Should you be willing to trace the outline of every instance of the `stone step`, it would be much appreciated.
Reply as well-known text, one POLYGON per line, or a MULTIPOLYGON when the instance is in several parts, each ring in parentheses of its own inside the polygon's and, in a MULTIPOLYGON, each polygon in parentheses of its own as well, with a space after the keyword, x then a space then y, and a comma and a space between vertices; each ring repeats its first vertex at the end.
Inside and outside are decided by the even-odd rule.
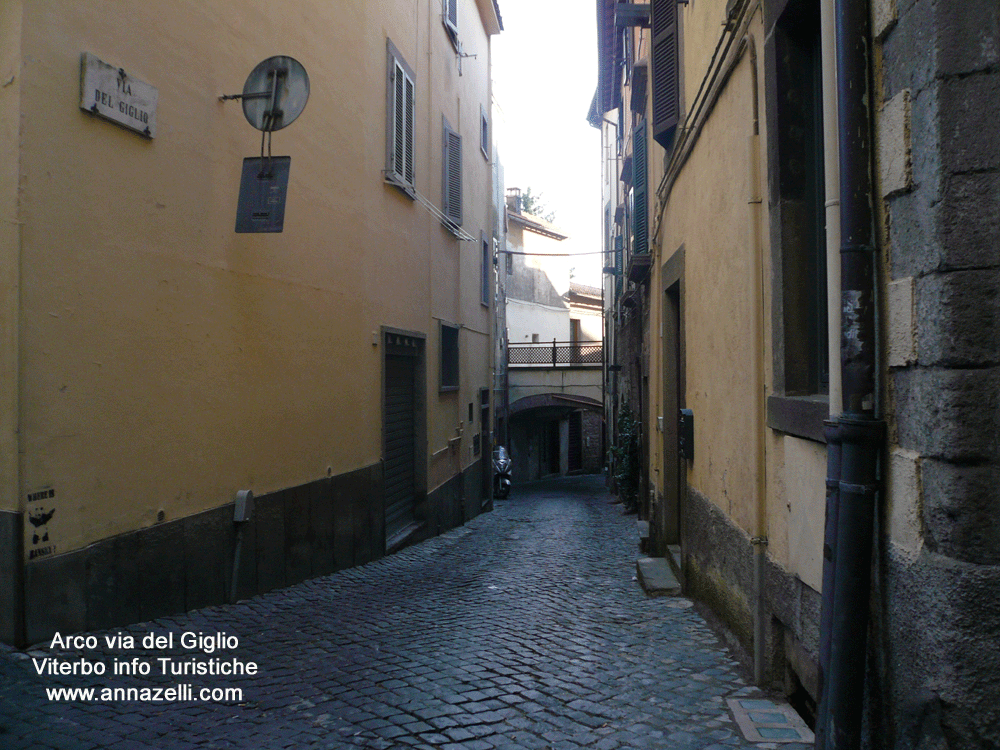
POLYGON ((649 521, 637 520, 637 528, 639 543, 639 551, 644 554, 648 552, 649 540, 649 521))
POLYGON ((648 596, 676 596, 681 594, 681 587, 667 558, 658 558, 644 557, 637 560, 637 576, 640 584, 648 596))
POLYGON ((669 555, 667 559, 671 566, 677 579, 683 583, 683 571, 681 559, 681 550, 680 545, 668 545, 669 555))

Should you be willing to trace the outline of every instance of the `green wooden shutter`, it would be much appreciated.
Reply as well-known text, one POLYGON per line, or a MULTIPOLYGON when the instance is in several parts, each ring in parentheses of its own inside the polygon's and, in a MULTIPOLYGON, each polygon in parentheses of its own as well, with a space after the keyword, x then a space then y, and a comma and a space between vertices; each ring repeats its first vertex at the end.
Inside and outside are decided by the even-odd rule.
POLYGON ((677 0, 651 0, 652 60, 652 136, 666 151, 671 149, 679 120, 679 86, 677 0))
POLYGON ((391 105, 392 109, 390 162, 389 169, 397 179, 411 186, 414 181, 413 146, 415 97, 413 80, 407 73, 398 60, 393 59, 391 78, 391 105))
POLYGON ((392 77, 393 89, 393 122, 391 167, 396 176, 403 177, 404 173, 405 149, 405 113, 403 104, 405 84, 405 75, 400 65, 394 59, 392 77))
POLYGON ((634 253, 648 253, 648 189, 647 134, 646 120, 642 118, 633 133, 633 186, 634 196, 633 219, 634 253))
POLYGON ((443 213, 455 225, 462 225, 462 138, 458 133, 451 129, 446 120, 443 125, 443 189, 442 193, 443 213))
POLYGON ((443 0, 443 21, 445 26, 451 34, 453 39, 457 39, 458 30, 457 25, 457 0, 443 0))
POLYGON ((410 77, 406 75, 405 79, 404 108, 405 106, 404 128, 405 157, 403 176, 408 184, 414 185, 414 161, 413 157, 414 141, 414 113, 415 107, 414 84, 410 77))

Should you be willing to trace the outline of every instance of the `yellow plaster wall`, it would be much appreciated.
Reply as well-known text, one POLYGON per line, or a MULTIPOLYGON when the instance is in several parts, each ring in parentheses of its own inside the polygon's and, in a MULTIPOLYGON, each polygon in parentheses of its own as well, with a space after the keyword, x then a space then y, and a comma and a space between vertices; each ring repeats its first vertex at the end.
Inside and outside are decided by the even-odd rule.
POLYGON ((774 530, 769 537, 769 550, 772 556, 817 592, 822 588, 823 545, 825 513, 826 445, 789 436, 784 436, 785 504, 774 509, 774 530), (787 518, 780 518, 783 509, 787 518), (785 530, 784 539, 780 531, 785 530))
MULTIPOLYGON (((759 304, 748 226, 750 189, 747 140, 752 131, 752 99, 748 59, 743 59, 724 90, 687 163, 674 186, 665 211, 661 238, 662 263, 683 245, 685 262, 684 332, 686 351, 686 406, 695 412, 695 458, 689 465, 688 483, 718 504, 738 526, 749 533, 753 530, 755 481, 754 464, 755 427, 753 401, 755 339, 753 325, 754 306, 759 304)), ((661 342, 656 332, 656 351, 651 353, 651 366, 661 367, 661 342)), ((657 314, 662 303, 660 287, 656 287, 657 314)))
MULTIPOLYGON (((265 2, 238 6, 218 1, 191 5, 40 0, 26 4, 24 17, 21 178, 23 189, 22 313, 23 492, 52 486, 58 510, 50 526, 61 553, 106 536, 153 523, 160 509, 169 520, 231 501, 235 489, 250 488, 259 494, 375 463, 381 456, 381 350, 371 339, 382 325, 427 333, 428 434, 454 430, 458 408, 437 395, 437 316, 487 331, 488 313, 472 307, 459 291, 479 268, 478 243, 458 243, 425 209, 385 184, 385 38, 390 37, 417 73, 416 149, 417 189, 441 205, 441 109, 457 128, 459 101, 486 80, 486 61, 459 80, 435 3, 308 2, 294 12, 265 2), (238 102, 219 103, 218 95, 238 93, 254 64, 274 54, 290 54, 304 65, 312 81, 310 101, 298 121, 273 135, 273 152, 292 157, 284 233, 244 236, 233 232, 242 158, 260 154, 260 133, 247 125, 238 102), (159 88, 158 135, 152 142, 78 110, 80 53, 89 52, 159 88)), ((489 193, 489 167, 478 152, 478 99, 464 151, 465 228, 477 238, 488 211, 472 207, 489 193)), ((463 392, 489 383, 484 347, 462 336, 463 392)), ((486 43, 482 30, 464 3, 466 32, 477 43, 486 43)))
POLYGON ((18 371, 20 216, 18 199, 19 183, 20 94, 21 86, 20 56, 22 3, 18 0, 0 3, 0 154, 4 155, 0 162, 0 510, 15 511, 20 510, 18 468, 18 371))
POLYGON ((689 112, 694 102, 694 98, 704 78, 709 72, 713 54, 721 34, 726 17, 727 0, 696 0, 685 5, 678 4, 677 10, 681 29, 681 51, 682 57, 681 72, 683 77, 684 93, 682 100, 682 112, 689 112))
MULTIPOLYGON (((695 460, 689 463, 688 483, 720 507, 736 525, 750 536, 756 535, 756 443, 758 436, 754 397, 757 380, 754 358, 757 349, 763 357, 765 394, 772 394, 771 278, 767 201, 766 124, 763 108, 763 38, 759 13, 749 26, 757 44, 758 64, 760 176, 756 196, 762 198, 759 237, 765 287, 762 291, 754 268, 750 162, 753 108, 749 54, 745 52, 721 94, 689 158, 674 185, 664 213, 658 261, 654 265, 650 359, 652 408, 647 425, 654 439, 650 470, 658 482, 663 449, 662 434, 656 431, 656 416, 664 414, 659 386, 662 363, 662 287, 658 269, 680 246, 685 249, 685 284, 686 406, 695 412, 695 460), (753 324, 756 305, 762 310, 763 341, 757 338, 753 324)), ((825 510, 825 446, 785 435, 763 427, 765 515, 769 557, 818 591, 821 587, 823 530, 825 510)), ((682 8, 684 15, 684 67, 687 104, 692 102, 721 31, 725 2, 682 8)))
MULTIPOLYGON (((459 336, 460 368, 459 392, 439 392, 440 344, 428 348, 428 403, 438 407, 430 411, 429 451, 432 455, 428 486, 430 492, 455 474, 480 458, 472 454, 472 437, 479 432, 479 387, 489 387, 491 308, 481 304, 481 230, 492 243, 493 227, 491 165, 480 149, 480 105, 490 114, 491 86, 489 74, 490 46, 474 0, 461 0, 458 7, 458 29, 463 52, 477 57, 464 58, 459 76, 457 52, 445 32, 440 19, 440 3, 429 0, 427 28, 431 58, 428 66, 435 81, 441 83, 430 90, 427 129, 431 157, 427 166, 427 188, 422 188, 418 177, 418 189, 441 206, 442 164, 442 113, 451 127, 463 134, 463 229, 475 238, 471 241, 457 241, 440 223, 430 227, 431 264, 428 282, 432 290, 431 313, 435 319, 463 326, 459 336), (447 447, 456 436, 462 438, 457 446, 433 458, 433 454, 447 447), (473 403, 473 425, 468 420, 468 403, 473 403)), ((437 326, 431 339, 440 342, 437 326)))

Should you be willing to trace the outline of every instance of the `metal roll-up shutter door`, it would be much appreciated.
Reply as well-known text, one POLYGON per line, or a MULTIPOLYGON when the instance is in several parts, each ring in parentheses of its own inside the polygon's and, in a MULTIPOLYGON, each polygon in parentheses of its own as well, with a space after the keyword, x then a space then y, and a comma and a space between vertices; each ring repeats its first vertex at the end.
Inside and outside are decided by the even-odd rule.
POLYGON ((385 462, 384 475, 386 522, 386 537, 390 538, 414 521, 415 486, 416 424, 416 374, 417 356, 387 354, 385 360, 385 403, 384 418, 385 440, 385 462))

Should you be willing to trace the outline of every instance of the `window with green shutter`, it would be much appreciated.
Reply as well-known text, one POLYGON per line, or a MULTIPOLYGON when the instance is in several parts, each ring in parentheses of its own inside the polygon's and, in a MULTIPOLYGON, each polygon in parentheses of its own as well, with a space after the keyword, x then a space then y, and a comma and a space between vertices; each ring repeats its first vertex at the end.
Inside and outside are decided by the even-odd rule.
POLYGON ((651 0, 652 66, 652 137, 668 152, 672 147, 680 114, 680 82, 679 77, 677 0, 651 0))
POLYGON ((458 0, 442 0, 442 21, 447 32, 453 43, 457 44, 458 34, 458 25, 457 6, 458 0))
POLYGON ((391 42, 387 40, 387 77, 386 175, 392 181, 402 186, 413 188, 414 184, 414 122, 415 96, 414 73, 391 42))
POLYGON ((481 232, 481 244, 482 248, 481 267, 481 303, 486 306, 489 306, 491 297, 491 286, 493 268, 491 247, 491 243, 485 232, 481 232))
POLYGON ((447 120, 443 118, 443 169, 442 210, 446 218, 456 226, 460 226, 462 222, 462 137, 454 130, 450 126, 447 120))
POLYGON ((633 133, 633 188, 634 194, 633 219, 633 252, 639 254, 648 252, 648 169, 647 146, 647 132, 646 119, 640 120, 633 133))
POLYGON ((480 104, 480 142, 481 152, 488 161, 490 157, 490 148, 489 119, 484 106, 480 104))

